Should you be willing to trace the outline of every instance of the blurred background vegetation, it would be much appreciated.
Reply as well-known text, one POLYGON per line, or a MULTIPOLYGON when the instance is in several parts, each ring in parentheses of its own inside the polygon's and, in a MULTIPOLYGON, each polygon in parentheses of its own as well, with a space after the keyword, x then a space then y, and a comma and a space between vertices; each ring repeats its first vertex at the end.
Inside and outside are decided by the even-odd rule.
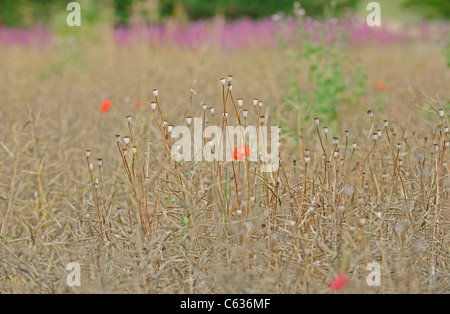
MULTIPOLYGON (((77 0, 81 5, 83 12, 82 18, 85 23, 93 23, 106 19, 116 25, 127 25, 137 18, 140 22, 155 23, 160 22, 168 17, 186 20, 194 20, 212 17, 218 15, 230 20, 246 17, 256 19, 266 17, 272 14, 280 12, 288 13, 292 11, 294 0, 165 0, 77 0)), ((65 8, 70 1, 54 0, 0 0, 0 24, 15 27, 25 27, 38 24, 51 25, 55 18, 62 15, 67 15, 65 8)), ((388 9, 400 16, 407 12, 404 16, 412 16, 430 19, 448 19, 450 15, 450 0, 379 0, 383 10, 388 9)), ((335 4, 336 14, 344 14, 348 12, 365 12, 365 7, 369 1, 363 0, 301 0, 301 5, 310 16, 319 17, 327 13, 325 8, 335 4)))

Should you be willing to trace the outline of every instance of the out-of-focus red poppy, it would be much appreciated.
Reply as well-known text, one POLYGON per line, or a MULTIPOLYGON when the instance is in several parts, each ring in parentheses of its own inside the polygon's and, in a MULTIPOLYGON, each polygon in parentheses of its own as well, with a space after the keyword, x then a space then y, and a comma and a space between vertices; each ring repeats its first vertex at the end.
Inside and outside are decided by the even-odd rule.
POLYGON ((100 106, 100 111, 104 114, 108 113, 112 105, 112 102, 109 100, 104 100, 102 103, 101 108, 100 106))
POLYGON ((142 102, 136 102, 135 105, 136 110, 137 109, 143 107, 144 105, 144 103, 142 102))
POLYGON ((237 146, 233 153, 233 158, 236 160, 240 161, 244 161, 250 154, 250 150, 248 146, 244 145, 237 146))
POLYGON ((376 85, 377 90, 381 91, 385 90, 387 86, 385 82, 383 81, 379 81, 376 85))
POLYGON ((343 289, 348 285, 349 281, 348 277, 344 274, 339 274, 336 278, 335 277, 329 286, 329 288, 333 291, 339 291, 343 289))

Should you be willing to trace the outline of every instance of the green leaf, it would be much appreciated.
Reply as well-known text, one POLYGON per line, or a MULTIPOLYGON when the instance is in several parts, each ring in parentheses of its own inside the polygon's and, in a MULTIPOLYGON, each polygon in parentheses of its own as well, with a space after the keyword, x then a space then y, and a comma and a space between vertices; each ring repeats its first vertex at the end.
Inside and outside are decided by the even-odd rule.
POLYGON ((3 239, 4 238, 3 235, 0 235, 0 239, 3 239))

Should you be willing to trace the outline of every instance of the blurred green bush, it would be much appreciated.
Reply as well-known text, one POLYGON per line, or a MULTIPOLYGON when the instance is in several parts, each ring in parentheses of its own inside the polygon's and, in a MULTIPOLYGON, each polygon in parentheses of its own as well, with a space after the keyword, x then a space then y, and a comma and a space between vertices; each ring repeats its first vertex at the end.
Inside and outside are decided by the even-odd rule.
MULTIPOLYGON (((139 8, 141 4, 152 3, 151 7, 157 7, 159 19, 181 14, 186 18, 192 20, 211 17, 217 15, 221 15, 228 19, 235 19, 243 17, 248 17, 256 19, 268 16, 279 12, 290 13, 293 7, 294 0, 95 0, 76 0, 82 5, 87 2, 90 7, 103 7, 114 10, 114 24, 128 24, 133 13, 133 8, 139 8)), ((28 26, 38 23, 46 25, 50 24, 54 16, 64 12, 66 5, 73 0, 0 0, 0 23, 9 26, 28 26)), ((407 8, 416 9, 424 16, 432 18, 450 18, 450 1, 444 0, 402 0, 407 8)), ((348 10, 355 10, 360 0, 300 0, 301 6, 311 16, 323 16, 326 12, 325 8, 335 3, 336 10, 335 14, 340 14, 348 10)))

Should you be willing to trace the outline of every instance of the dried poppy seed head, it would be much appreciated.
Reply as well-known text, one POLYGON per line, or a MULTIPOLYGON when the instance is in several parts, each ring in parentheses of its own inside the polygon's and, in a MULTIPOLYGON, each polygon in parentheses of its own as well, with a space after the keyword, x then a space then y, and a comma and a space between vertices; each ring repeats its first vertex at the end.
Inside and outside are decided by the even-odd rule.
POLYGON ((402 144, 400 143, 397 144, 397 149, 400 150, 402 146, 402 144))
POLYGON ((310 157, 305 157, 304 160, 305 164, 308 164, 310 161, 311 160, 310 157))
POLYGON ((192 117, 188 116, 187 118, 186 116, 186 122, 188 125, 189 127, 191 125, 192 121, 192 117))
POLYGON ((114 137, 116 138, 116 142, 119 142, 120 140, 120 134, 118 134, 114 137))
POLYGON ((247 118, 248 114, 248 111, 247 110, 243 110, 243 117, 246 118, 247 118))
POLYGON ((89 158, 91 155, 91 151, 90 150, 86 150, 86 158, 89 158))
POLYGON ((157 103, 153 101, 151 103, 151 109, 154 111, 156 109, 157 103))
POLYGON ((439 109, 439 115, 440 117, 444 117, 445 114, 444 109, 439 109))
POLYGON ((352 143, 352 148, 355 149, 356 149, 357 145, 357 143, 355 142, 352 143))
POLYGON ((134 146, 132 148, 132 153, 133 155, 137 153, 137 148, 138 147, 134 146))
POLYGON ((258 99, 255 98, 253 101, 253 105, 256 107, 258 104, 258 99))
POLYGON ((449 127, 448 126, 444 126, 444 132, 447 133, 449 132, 449 127))
POLYGON ((149 148, 152 144, 152 141, 150 139, 148 142, 148 143, 149 148))
POLYGON ((127 122, 130 123, 131 123, 132 117, 133 116, 129 115, 127 117, 127 122))
POLYGON ((239 107, 242 107, 243 105, 243 99, 241 98, 240 97, 237 101, 239 107))
POLYGON ((327 128, 329 127, 324 127, 323 130, 324 134, 328 134, 329 129, 327 128))
POLYGON ((260 116, 260 123, 263 124, 265 120, 265 116, 260 116))
POLYGON ((450 141, 446 141, 445 146, 448 147, 450 146, 450 141))
POLYGON ((227 80, 228 83, 231 83, 233 79, 233 76, 232 75, 228 75, 227 80))
POLYGON ((310 151, 309 147, 306 147, 304 150, 305 156, 309 156, 310 155, 310 151))
POLYGON ((224 86, 226 83, 226 79, 225 78, 221 78, 220 81, 220 83, 224 86))
POLYGON ((374 133, 373 134, 373 140, 376 141, 378 137, 378 133, 376 132, 374 133))
POLYGON ((319 126, 320 122, 319 118, 314 118, 314 122, 316 126, 319 126))
POLYGON ((236 213, 239 217, 240 216, 242 215, 242 211, 241 210, 237 210, 236 213))
POLYGON ((367 115, 371 118, 373 118, 374 114, 373 114, 372 110, 368 110, 367 113, 367 115))
POLYGON ((258 104, 260 108, 263 106, 263 101, 259 101, 258 104))
POLYGON ((98 167, 101 167, 103 162, 102 159, 97 159, 97 163, 98 167))
POLYGON ((168 125, 167 129, 170 135, 171 132, 172 133, 174 126, 172 125, 168 125))
POLYGON ((202 104, 202 108, 205 112, 207 109, 207 105, 206 104, 202 104))
POLYGON ((378 139, 379 137, 380 139, 382 135, 382 131, 381 130, 377 130, 378 139))
POLYGON ((339 143, 339 139, 337 137, 333 137, 332 141, 334 145, 338 145, 339 143))
POLYGON ((344 133, 345 137, 348 138, 349 137, 349 133, 350 133, 347 129, 344 133))
POLYGON ((154 97, 158 97, 159 93, 157 89, 154 89, 153 92, 154 97))
POLYGON ((164 126, 165 128, 168 124, 168 122, 167 121, 163 121, 164 126))
POLYGON ((230 84, 229 83, 228 87, 227 87, 229 92, 233 91, 232 90, 232 85, 230 84))
POLYGON ((383 123, 385 128, 387 128, 389 124, 388 121, 389 120, 384 120, 384 122, 383 123))
POLYGON ((130 137, 129 136, 125 136, 123 139, 124 144, 127 146, 129 145, 130 141, 130 137))
POLYGON ((209 110, 212 115, 214 115, 215 109, 212 107, 210 107, 209 110))
POLYGON ((436 152, 436 154, 439 150, 439 145, 438 144, 434 144, 433 147, 434 152, 436 152))

